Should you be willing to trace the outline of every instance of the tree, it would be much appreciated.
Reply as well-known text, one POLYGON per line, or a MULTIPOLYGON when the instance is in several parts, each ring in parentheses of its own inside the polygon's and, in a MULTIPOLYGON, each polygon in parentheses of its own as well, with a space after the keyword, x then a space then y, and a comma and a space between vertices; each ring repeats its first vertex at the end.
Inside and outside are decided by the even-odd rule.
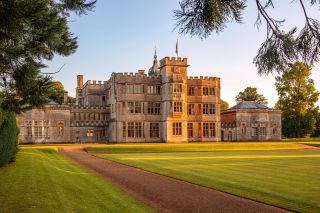
MULTIPOLYGON (((309 17, 304 3, 308 2, 312 6, 320 6, 320 1, 316 0, 300 0, 292 1, 299 4, 305 20, 305 25, 298 34, 297 26, 287 31, 283 31, 285 20, 274 19, 269 13, 268 9, 275 8, 273 0, 255 0, 258 16, 257 14, 256 26, 259 28, 264 20, 267 27, 267 33, 266 40, 262 43, 254 60, 256 66, 259 74, 267 74, 275 72, 281 73, 291 66, 296 61, 302 61, 311 66, 320 60, 320 22, 316 19, 309 17)), ((174 16, 177 21, 176 26, 181 34, 189 34, 202 38, 206 38, 213 32, 219 33, 223 31, 227 24, 233 21, 237 23, 242 23, 242 14, 246 7, 248 1, 242 0, 182 0, 180 3, 180 10, 174 10, 174 16)))
POLYGON ((81 15, 92 9, 97 1, 75 0, 0 0, 0 91, 2 99, 1 107, 8 111, 18 112, 31 106, 39 107, 48 102, 51 94, 53 85, 51 81, 51 77, 46 73, 41 73, 41 69, 45 67, 44 60, 51 60, 55 54, 67 56, 75 52, 77 48, 77 39, 69 30, 67 23, 71 12, 81 15))
POLYGON ((242 92, 238 92, 240 93, 236 96, 236 100, 247 101, 254 101, 261 104, 266 105, 268 104, 267 100, 262 94, 258 94, 257 89, 257 88, 252 87, 248 87, 242 92))
POLYGON ((314 81, 309 78, 311 71, 310 67, 303 63, 297 62, 290 67, 292 68, 285 70, 281 76, 276 77, 276 83, 275 83, 279 98, 278 102, 276 104, 276 108, 282 110, 282 128, 283 134, 287 137, 294 137, 298 138, 306 136, 307 134, 311 134, 315 126, 316 118, 318 114, 318 107, 315 107, 315 104, 318 100, 319 94, 316 90, 314 86, 314 81))
POLYGON ((228 109, 229 107, 229 103, 221 99, 221 111, 224 111, 228 109))

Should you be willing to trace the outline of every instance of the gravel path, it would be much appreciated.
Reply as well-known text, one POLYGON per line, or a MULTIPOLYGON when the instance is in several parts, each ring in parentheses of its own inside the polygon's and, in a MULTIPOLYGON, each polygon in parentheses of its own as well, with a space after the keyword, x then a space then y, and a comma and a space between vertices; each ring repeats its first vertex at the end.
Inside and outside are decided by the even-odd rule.
POLYGON ((247 212, 257 212, 261 213, 266 212, 288 212, 288 211, 275 207, 264 204, 218 191, 183 181, 149 172, 107 160, 95 157, 83 151, 81 147, 59 147, 60 153, 84 167, 92 172, 113 183, 133 197, 139 200, 160 212, 247 212))

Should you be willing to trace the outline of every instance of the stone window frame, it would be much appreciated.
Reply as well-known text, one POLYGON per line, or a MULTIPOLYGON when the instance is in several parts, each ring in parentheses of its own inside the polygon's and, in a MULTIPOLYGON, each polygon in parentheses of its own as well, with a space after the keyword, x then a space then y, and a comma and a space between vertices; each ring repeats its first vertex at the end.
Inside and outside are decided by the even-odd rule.
POLYGON ((193 130, 193 123, 188 123, 187 125, 187 129, 188 137, 190 138, 194 137, 193 130))
POLYGON ((190 96, 195 96, 195 87, 193 86, 188 86, 188 91, 187 95, 190 96))
POLYGON ((178 83, 174 83, 173 86, 173 93, 182 93, 182 84, 178 83))
POLYGON ((32 137, 33 133, 32 128, 32 120, 27 120, 25 121, 26 133, 26 137, 32 137))
POLYGON ((160 123, 156 122, 153 122, 148 125, 150 125, 149 132, 150 138, 159 138, 160 136, 160 123))
POLYGON ((215 88, 213 87, 209 87, 209 96, 215 96, 215 88))
POLYGON ((92 129, 87 129, 86 136, 89 137, 93 137, 94 135, 94 130, 92 129))
POLYGON ((188 115, 195 115, 195 104, 189 104, 187 105, 188 107, 188 115))
POLYGON ((175 136, 181 136, 182 134, 182 122, 173 122, 172 125, 172 135, 175 136))
POLYGON ((158 95, 161 94, 161 86, 159 85, 148 85, 147 88, 147 94, 154 94, 158 95))
POLYGON ((202 106, 202 114, 207 115, 214 115, 215 113, 215 104, 209 103, 203 103, 202 106))
POLYGON ((161 103, 159 102, 148 102, 148 114, 153 114, 160 115, 161 113, 161 103))
POLYGON ((173 102, 173 112, 176 113, 182 113, 183 111, 183 102, 181 101, 177 101, 173 102))
POLYGON ((241 133, 242 135, 246 135, 247 131, 247 127, 245 122, 241 122, 240 127, 241 125, 241 133))
POLYGON ((58 136, 63 136, 64 134, 64 125, 65 127, 64 121, 57 121, 57 132, 58 136))
POLYGON ((204 96, 208 96, 209 94, 209 87, 202 87, 202 95, 204 96))

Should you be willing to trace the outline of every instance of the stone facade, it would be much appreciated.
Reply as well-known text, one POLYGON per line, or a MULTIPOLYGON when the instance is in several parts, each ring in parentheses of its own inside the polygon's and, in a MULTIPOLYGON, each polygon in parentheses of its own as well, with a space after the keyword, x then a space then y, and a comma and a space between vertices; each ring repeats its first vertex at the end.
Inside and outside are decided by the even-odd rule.
POLYGON ((153 64, 147 75, 142 69, 135 73, 113 73, 108 81, 88 81, 83 85, 83 75, 77 75, 76 104, 72 106, 52 103, 41 109, 33 109, 18 116, 18 122, 21 130, 20 135, 21 143, 75 143, 108 142, 120 143, 125 142, 180 142, 203 141, 219 141, 221 137, 220 114, 220 79, 216 77, 187 77, 187 58, 164 57, 159 64, 155 53, 153 64))
POLYGON ((224 141, 274 141, 281 140, 281 111, 269 108, 260 104, 250 101, 244 101, 239 103, 235 106, 221 113, 221 140, 224 141))

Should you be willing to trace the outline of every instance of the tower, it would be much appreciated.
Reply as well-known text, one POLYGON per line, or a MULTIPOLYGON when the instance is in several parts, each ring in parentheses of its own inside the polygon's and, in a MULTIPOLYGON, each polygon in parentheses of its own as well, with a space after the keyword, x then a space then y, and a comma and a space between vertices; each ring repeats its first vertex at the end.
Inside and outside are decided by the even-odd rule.
POLYGON ((171 142, 188 142, 187 131, 187 106, 186 102, 187 82, 187 69, 188 65, 187 62, 187 58, 164 57, 160 62, 160 70, 162 82, 162 119, 163 127, 162 125, 163 140, 171 142))

